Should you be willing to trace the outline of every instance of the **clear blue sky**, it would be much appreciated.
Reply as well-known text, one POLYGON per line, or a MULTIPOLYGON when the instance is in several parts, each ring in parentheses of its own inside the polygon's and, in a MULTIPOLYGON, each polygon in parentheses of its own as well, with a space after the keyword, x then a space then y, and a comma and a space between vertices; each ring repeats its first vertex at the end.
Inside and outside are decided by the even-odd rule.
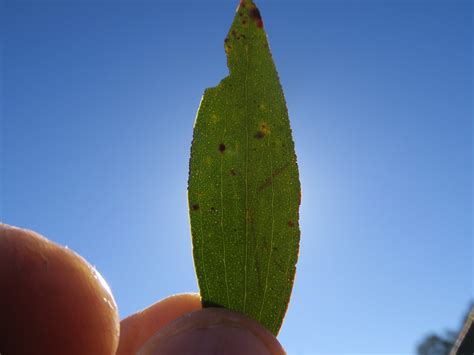
MULTIPOLYGON (((290 354, 365 353, 413 354, 417 342, 429 332, 457 328, 473 292, 472 122, 473 116, 472 2, 468 0, 358 0, 286 1, 268 0, 259 2, 275 60, 285 92, 296 145, 303 191, 301 248, 293 297, 279 338, 290 354)), ((204 89, 217 84, 227 73, 223 43, 238 1, 126 1, 98 0, 19 1, 4 1, 1 10, 2 60, 0 192, 0 219, 6 223, 33 229, 79 252, 100 270, 112 287, 122 318, 170 294, 197 290, 191 251, 186 192, 189 152, 195 115, 204 89)))

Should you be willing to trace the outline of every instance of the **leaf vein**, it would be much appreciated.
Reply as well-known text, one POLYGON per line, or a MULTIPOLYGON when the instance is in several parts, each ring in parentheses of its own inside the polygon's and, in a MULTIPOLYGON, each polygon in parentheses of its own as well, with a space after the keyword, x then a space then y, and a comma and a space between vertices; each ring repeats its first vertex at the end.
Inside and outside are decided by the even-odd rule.
MULTIPOLYGON (((228 283, 227 275, 226 254, 225 234, 224 231, 224 215, 223 192, 223 160, 224 154, 221 154, 220 165, 220 191, 221 213, 221 222, 220 220, 222 238, 223 248, 224 275, 225 284, 226 288, 227 302, 227 307, 230 307, 230 303, 228 283)), ((224 127, 224 133, 223 131, 222 141, 224 141, 226 131, 226 127, 224 127)))
POLYGON ((248 176, 249 154, 249 141, 248 118, 248 89, 247 80, 248 76, 249 60, 248 45, 244 48, 246 48, 246 67, 244 84, 245 100, 245 111, 246 133, 246 153, 245 176, 245 250, 244 273, 244 289, 243 310, 244 314, 246 310, 247 290, 247 275, 248 253, 248 241, 249 219, 248 196, 248 176))
MULTIPOLYGON (((260 323, 267 293, 268 285, 268 280, 270 271, 270 267, 273 250, 274 225, 275 220, 274 217, 274 187, 271 183, 271 191, 272 195, 271 202, 271 230, 270 245, 270 249, 267 268, 264 291, 262 302, 259 314, 258 320, 260 323)), ((271 138, 269 136, 268 145, 270 154, 270 168, 271 176, 273 176, 273 161, 270 143, 271 138)))

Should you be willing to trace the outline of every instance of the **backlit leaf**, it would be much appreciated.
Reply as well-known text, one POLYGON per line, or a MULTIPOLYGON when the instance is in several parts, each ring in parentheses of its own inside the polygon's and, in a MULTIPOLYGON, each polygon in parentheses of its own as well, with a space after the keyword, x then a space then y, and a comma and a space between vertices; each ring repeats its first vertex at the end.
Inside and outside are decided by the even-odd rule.
POLYGON ((230 74, 216 87, 205 90, 197 115, 191 152, 188 194, 194 259, 203 305, 224 307, 241 312, 260 322, 276 335, 279 330, 288 305, 293 284, 299 245, 299 223, 300 187, 298 169, 285 100, 269 47, 260 12, 252 1, 241 1, 224 45, 230 74))

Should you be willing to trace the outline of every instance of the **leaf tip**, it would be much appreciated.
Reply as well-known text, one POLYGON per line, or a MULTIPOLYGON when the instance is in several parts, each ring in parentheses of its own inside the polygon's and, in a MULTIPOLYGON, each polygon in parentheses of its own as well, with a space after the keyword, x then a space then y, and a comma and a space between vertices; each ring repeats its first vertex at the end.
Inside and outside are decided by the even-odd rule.
POLYGON ((248 17, 255 21, 257 27, 259 28, 263 28, 263 21, 260 12, 258 8, 252 0, 240 0, 239 8, 248 8, 248 17))

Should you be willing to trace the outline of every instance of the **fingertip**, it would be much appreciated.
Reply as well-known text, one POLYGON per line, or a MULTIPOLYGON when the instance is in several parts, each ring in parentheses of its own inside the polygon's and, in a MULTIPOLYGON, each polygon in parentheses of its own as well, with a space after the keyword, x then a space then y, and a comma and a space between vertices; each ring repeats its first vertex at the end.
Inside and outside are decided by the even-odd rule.
POLYGON ((135 354, 138 350, 151 336, 176 319, 188 313, 201 309, 201 302, 199 294, 193 293, 185 293, 171 296, 159 301, 151 306, 128 317, 122 320, 120 324, 120 337, 117 355, 122 355, 135 354))
POLYGON ((151 337, 139 351, 139 355, 154 355, 165 354, 169 355, 180 354, 226 354, 230 355, 245 354, 265 355, 272 354, 285 354, 284 350, 276 338, 270 332, 257 322, 239 313, 219 308, 207 308, 202 310, 189 313, 177 319, 151 337))

